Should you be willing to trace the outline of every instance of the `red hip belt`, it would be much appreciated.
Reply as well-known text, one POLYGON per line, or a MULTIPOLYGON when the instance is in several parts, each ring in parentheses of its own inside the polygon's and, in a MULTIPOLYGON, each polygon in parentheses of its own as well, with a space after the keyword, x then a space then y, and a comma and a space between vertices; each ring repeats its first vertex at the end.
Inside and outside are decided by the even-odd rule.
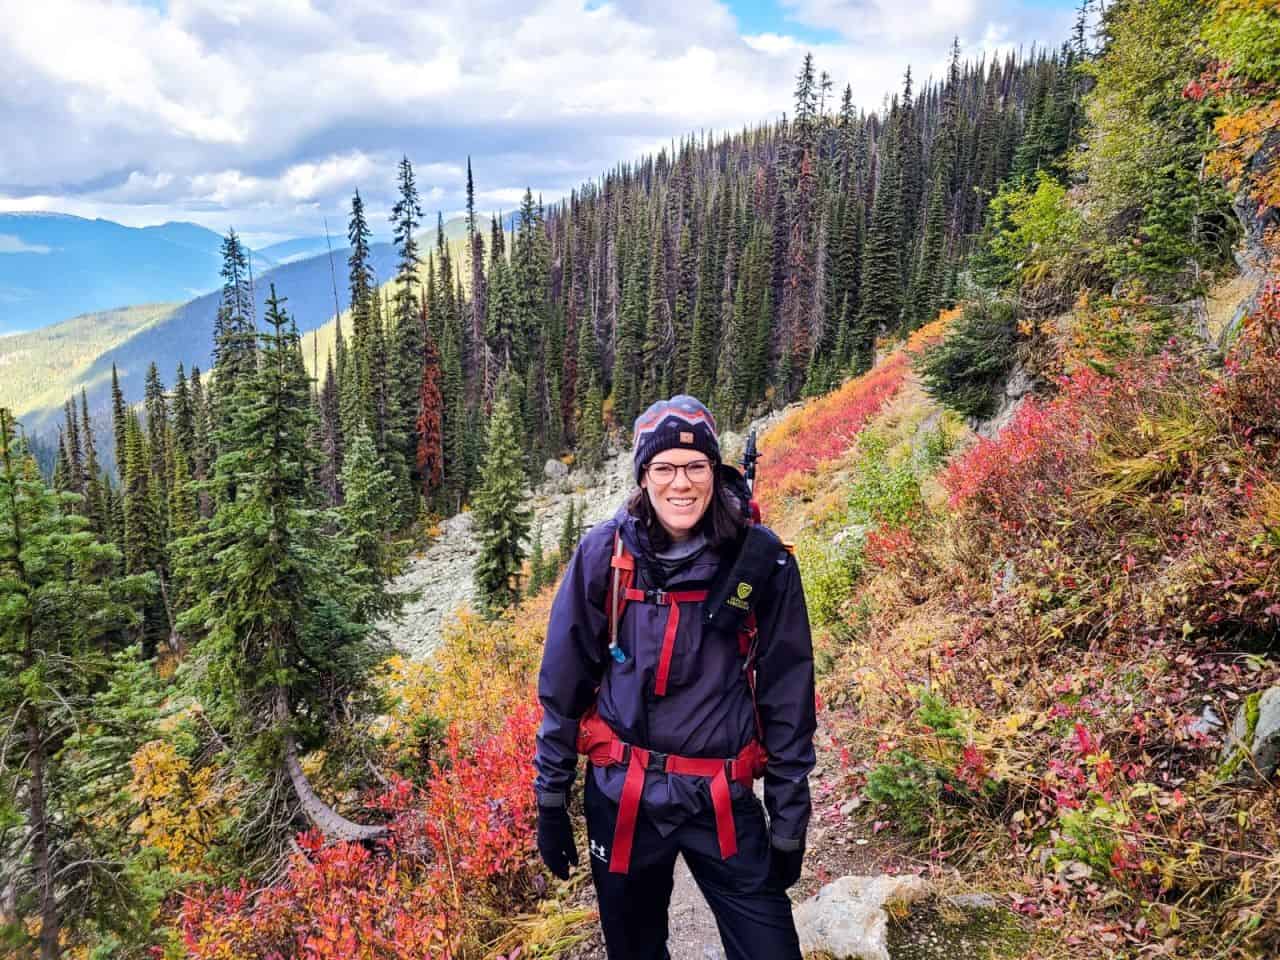
POLYGON ((625 743, 600 717, 593 706, 579 723, 578 750, 595 766, 628 765, 620 799, 609 872, 628 873, 640 800, 647 770, 710 778, 710 788, 721 856, 726 859, 737 853, 736 832, 733 819, 729 783, 730 779, 750 789, 754 779, 763 775, 767 758, 765 750, 757 740, 751 740, 735 758, 693 758, 653 751, 625 743))

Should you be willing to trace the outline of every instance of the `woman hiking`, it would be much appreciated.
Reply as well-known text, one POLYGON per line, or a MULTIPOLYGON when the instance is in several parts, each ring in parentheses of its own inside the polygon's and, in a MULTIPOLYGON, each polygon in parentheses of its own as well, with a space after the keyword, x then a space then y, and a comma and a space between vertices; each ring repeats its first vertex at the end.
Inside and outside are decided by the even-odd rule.
POLYGON ((750 492, 740 472, 722 463, 714 418, 698 400, 684 395, 654 403, 635 421, 633 458, 637 489, 614 517, 587 532, 569 564, 551 610, 538 686, 543 713, 536 751, 539 853, 550 870, 563 879, 579 861, 567 806, 580 752, 588 757, 584 799, 592 873, 609 960, 662 960, 667 957, 668 914, 676 856, 682 855, 715 916, 728 960, 800 960, 800 953, 787 889, 799 878, 810 811, 808 776, 814 764, 814 679, 810 631, 797 563, 774 533, 751 521, 750 492), (751 781, 762 775, 768 824, 751 781))

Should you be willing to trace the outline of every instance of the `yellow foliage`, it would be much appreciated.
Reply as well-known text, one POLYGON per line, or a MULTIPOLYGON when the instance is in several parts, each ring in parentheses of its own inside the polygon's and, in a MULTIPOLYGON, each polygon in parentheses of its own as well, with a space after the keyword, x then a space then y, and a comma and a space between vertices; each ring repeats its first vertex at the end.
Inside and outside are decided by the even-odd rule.
POLYGON ((958 306, 940 312, 937 318, 921 327, 912 333, 908 339, 905 350, 910 354, 918 354, 926 347, 941 339, 947 327, 962 315, 962 308, 958 306))
POLYGON ((143 744, 130 760, 132 778, 127 792, 140 811, 130 825, 131 832, 140 835, 142 844, 162 851, 174 869, 185 872, 198 872, 216 835, 219 823, 230 813, 235 791, 234 784, 220 780, 218 768, 208 766, 193 770, 189 760, 177 753, 172 744, 162 739, 143 744))
POLYGON ((423 717, 434 717, 446 724, 458 723, 459 729, 482 732, 503 721, 511 704, 526 702, 534 696, 534 680, 541 655, 553 592, 549 590, 524 602, 503 618, 490 622, 467 610, 445 625, 441 645, 428 661, 411 661, 397 655, 384 662, 378 683, 392 700, 387 714, 380 719, 377 732, 386 735, 397 753, 413 744, 415 729, 423 717))
MULTIPOLYGON (((1209 155, 1209 171, 1225 178, 1233 189, 1238 188, 1249 163, 1264 146, 1268 138, 1280 128, 1280 98, 1256 105, 1237 113, 1229 113, 1218 118, 1214 127, 1221 145, 1209 155)), ((1263 207, 1280 207, 1280 166, 1270 166, 1249 185, 1255 200, 1263 207)))

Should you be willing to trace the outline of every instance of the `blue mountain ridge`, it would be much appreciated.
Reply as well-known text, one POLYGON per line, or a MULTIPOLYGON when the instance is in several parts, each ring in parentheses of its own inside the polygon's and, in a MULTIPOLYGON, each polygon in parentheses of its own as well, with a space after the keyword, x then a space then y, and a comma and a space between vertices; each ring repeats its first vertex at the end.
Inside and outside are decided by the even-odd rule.
MULTIPOLYGON (((141 303, 186 300, 220 287, 221 235, 197 224, 179 221, 136 229, 106 220, 51 213, 0 213, 0 334, 37 329, 84 313, 141 303)), ((277 265, 276 260, 255 253, 255 265, 263 271, 277 265)))
MULTIPOLYGON (((99 421, 109 412, 112 364, 116 366, 125 397, 131 404, 142 399, 148 365, 155 361, 165 386, 172 388, 177 364, 182 363, 189 377, 194 365, 206 372, 212 366, 213 328, 221 293, 219 289, 183 303, 169 314, 98 357, 81 378, 95 421, 99 421)), ((332 267, 328 253, 276 267, 255 277, 256 318, 261 319, 273 283, 287 313, 294 318, 300 332, 306 333, 319 327, 333 317, 335 310, 335 278, 338 304, 343 311, 348 307, 346 264, 349 248, 334 249, 332 267)), ((379 284, 394 275, 397 254, 391 243, 372 244, 369 258, 379 284)), ((31 411, 21 418, 27 430, 37 435, 57 428, 61 414, 60 407, 31 411)))

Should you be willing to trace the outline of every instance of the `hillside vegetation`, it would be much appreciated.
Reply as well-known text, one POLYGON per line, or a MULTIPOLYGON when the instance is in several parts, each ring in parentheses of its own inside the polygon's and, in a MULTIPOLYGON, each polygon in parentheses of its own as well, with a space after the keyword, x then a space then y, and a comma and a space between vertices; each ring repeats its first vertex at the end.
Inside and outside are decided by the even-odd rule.
POLYGON ((0 338, 0 407, 7 407, 20 416, 31 410, 60 409, 65 400, 84 388, 96 393, 109 384, 109 367, 101 384, 90 373, 100 357, 171 314, 177 305, 161 303, 127 307, 87 314, 37 330, 0 338))

